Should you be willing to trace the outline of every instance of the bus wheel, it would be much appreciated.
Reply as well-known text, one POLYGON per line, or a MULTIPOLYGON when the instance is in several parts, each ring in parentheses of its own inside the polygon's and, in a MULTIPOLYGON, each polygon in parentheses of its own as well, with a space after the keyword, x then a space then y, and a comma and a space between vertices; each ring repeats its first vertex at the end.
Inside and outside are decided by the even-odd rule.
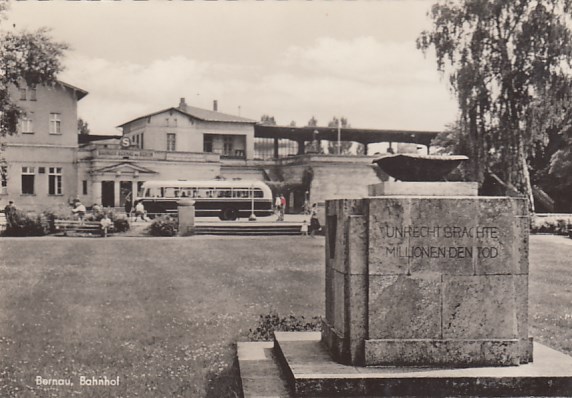
POLYGON ((236 209, 234 208, 226 208, 224 209, 223 209, 220 217, 218 217, 222 219, 220 220, 229 220, 233 221, 237 219, 238 217, 238 213, 236 209))

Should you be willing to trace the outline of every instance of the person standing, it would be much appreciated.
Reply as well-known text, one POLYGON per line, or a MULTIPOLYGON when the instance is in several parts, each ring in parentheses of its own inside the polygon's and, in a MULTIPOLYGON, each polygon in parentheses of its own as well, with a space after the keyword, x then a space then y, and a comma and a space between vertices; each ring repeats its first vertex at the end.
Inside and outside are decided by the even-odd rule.
POLYGON ((280 196, 276 196, 275 203, 274 203, 276 215, 277 215, 277 220, 275 221, 282 221, 283 219, 281 215, 282 215, 281 208, 281 200, 280 196))
POLYGON ((16 223, 16 206, 15 206, 13 201, 9 201, 9 203, 5 206, 4 211, 7 226, 10 227, 15 225, 16 223))
POLYGON ((135 207, 135 217, 134 221, 137 221, 137 218, 140 216, 143 221, 147 221, 145 217, 145 210, 142 201, 138 201, 135 207))
POLYGON ((286 199, 282 193, 280 196, 281 205, 280 210, 281 214, 280 219, 281 217, 281 221, 284 221, 284 217, 287 204, 286 199))
POLYGON ((128 218, 131 219, 131 213, 133 205, 132 202, 132 196, 131 192, 126 196, 124 206, 125 212, 128 218))
POLYGON ((308 236, 308 225, 306 220, 303 220, 300 231, 302 236, 308 236))
POLYGON ((318 232, 321 228, 320 221, 319 223, 318 210, 317 203, 312 204, 312 208, 310 220, 310 234, 313 238, 314 237, 316 232, 318 232))

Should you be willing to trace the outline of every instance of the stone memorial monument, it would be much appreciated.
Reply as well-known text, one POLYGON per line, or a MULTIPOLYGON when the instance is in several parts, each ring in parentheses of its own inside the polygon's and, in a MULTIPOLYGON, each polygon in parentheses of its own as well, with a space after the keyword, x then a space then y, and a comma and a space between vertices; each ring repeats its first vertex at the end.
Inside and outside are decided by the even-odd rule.
MULTIPOLYGON (((344 363, 364 366, 379 365, 434 366, 509 366, 532 361, 532 343, 528 336, 528 211, 525 199, 502 197, 477 197, 477 184, 442 182, 395 182, 370 187, 370 193, 383 192, 384 196, 373 196, 358 200, 331 200, 326 205, 327 229, 326 254, 326 316, 323 327, 323 338, 334 358, 344 363)), ((422 170, 428 177, 431 173, 431 157, 425 156, 422 170)), ((437 158, 439 166, 446 161, 437 158)))
POLYGON ((359 199, 339 199, 326 201, 326 311, 320 336, 304 333, 275 333, 275 349, 287 376, 290 389, 295 396, 572 396, 572 358, 535 344, 537 363, 533 362, 533 343, 528 334, 528 246, 529 218, 527 202, 524 198, 478 196, 476 183, 438 181, 466 157, 448 158, 412 155, 394 155, 376 161, 385 172, 403 181, 387 182, 369 187, 370 196, 359 199))

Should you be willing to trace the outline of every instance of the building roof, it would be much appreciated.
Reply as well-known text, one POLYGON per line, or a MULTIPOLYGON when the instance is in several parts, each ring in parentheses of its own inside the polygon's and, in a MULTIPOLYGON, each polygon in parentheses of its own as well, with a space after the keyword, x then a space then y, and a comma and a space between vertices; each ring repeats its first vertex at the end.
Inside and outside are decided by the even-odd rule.
MULTIPOLYGON (((429 145, 431 141, 439 132, 435 131, 390 130, 383 129, 340 128, 341 141, 354 141, 366 144, 382 142, 393 142, 414 143, 418 144, 429 145)), ((335 127, 302 127, 276 126, 257 124, 254 130, 255 137, 264 138, 282 138, 294 140, 312 141, 317 130, 317 139, 324 140, 336 141, 338 136, 338 129, 335 127)))
POLYGON ((254 124, 258 122, 257 121, 250 119, 223 113, 217 111, 213 111, 195 107, 185 104, 180 104, 177 109, 182 112, 198 119, 206 121, 223 122, 248 123, 254 124))
POLYGON ((116 127, 122 127, 138 120, 154 116, 169 111, 175 111, 203 121, 235 123, 245 123, 254 124, 258 121, 241 117, 204 109, 184 104, 180 104, 179 107, 173 107, 135 118, 116 127))
POLYGON ((78 134, 78 143, 81 144, 86 144, 97 141, 118 140, 123 136, 119 135, 107 135, 85 134, 78 134))
POLYGON ((62 81, 58 80, 58 83, 65 87, 70 89, 74 91, 76 93, 76 97, 78 101, 80 100, 88 94, 88 92, 84 90, 62 81))

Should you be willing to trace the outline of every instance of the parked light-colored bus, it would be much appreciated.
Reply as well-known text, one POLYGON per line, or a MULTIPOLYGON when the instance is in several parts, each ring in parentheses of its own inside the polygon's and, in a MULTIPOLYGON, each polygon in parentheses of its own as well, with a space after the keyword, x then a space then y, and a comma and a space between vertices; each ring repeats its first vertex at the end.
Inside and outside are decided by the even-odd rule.
POLYGON ((177 201, 184 199, 191 199, 195 201, 195 215, 199 217, 212 216, 217 216, 222 220, 234 220, 240 217, 249 217, 253 206, 255 216, 269 216, 273 214, 273 203, 271 190, 267 185, 260 181, 234 180, 230 181, 220 180, 194 181, 173 180, 169 181, 148 181, 143 184, 138 196, 137 200, 142 202, 148 214, 171 213, 177 213, 177 201))

